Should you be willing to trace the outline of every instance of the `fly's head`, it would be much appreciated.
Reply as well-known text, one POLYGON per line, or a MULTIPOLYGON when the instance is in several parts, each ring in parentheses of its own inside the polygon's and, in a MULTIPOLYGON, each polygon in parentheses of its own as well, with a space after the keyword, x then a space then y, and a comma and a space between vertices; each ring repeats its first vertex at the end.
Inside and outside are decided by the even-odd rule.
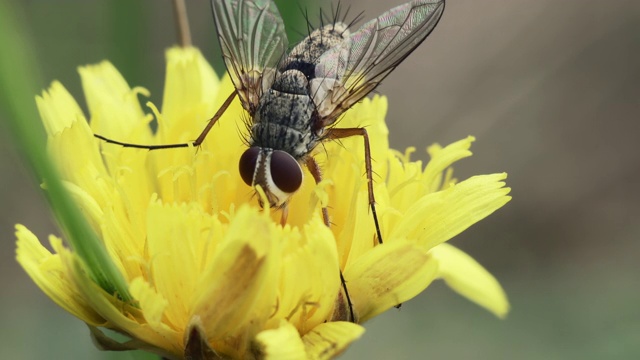
POLYGON ((300 188, 303 178, 303 172, 299 162, 291 155, 284 151, 254 146, 246 150, 241 157, 239 163, 239 172, 244 182, 248 185, 254 187, 259 186, 263 189, 271 207, 279 207, 286 203, 290 196, 300 188))

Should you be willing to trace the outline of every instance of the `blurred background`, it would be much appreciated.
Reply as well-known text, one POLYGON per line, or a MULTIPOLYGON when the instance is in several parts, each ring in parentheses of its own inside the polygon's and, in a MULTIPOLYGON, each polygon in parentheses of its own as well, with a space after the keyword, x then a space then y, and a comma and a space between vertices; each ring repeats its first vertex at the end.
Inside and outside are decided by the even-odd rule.
MULTIPOLYGON (((504 322, 437 283, 398 310, 392 310, 366 324, 367 334, 343 355, 344 359, 384 358, 405 359, 640 359, 640 146, 640 3, 636 0, 482 0, 449 0, 442 20, 430 37, 378 89, 390 98, 388 120, 393 148, 418 147, 417 158, 428 159, 423 149, 434 142, 447 144, 472 134, 477 137, 473 157, 458 163, 455 168, 458 179, 481 173, 508 172, 513 199, 507 206, 451 241, 489 269, 500 281, 511 299, 512 311, 504 322)), ((177 42, 171 1, 3 0, 23 28, 14 34, 31 40, 41 89, 57 78, 83 103, 77 66, 110 59, 132 86, 142 85, 152 92, 151 101, 160 104, 164 77, 164 51, 177 42)), ((24 223, 42 239, 51 233, 59 234, 42 195, 5 127, 7 113, 0 109, 0 288, 0 359, 128 359, 131 355, 100 352, 92 346, 86 326, 53 304, 33 283, 15 261, 14 223, 24 223)), ((208 0, 187 2, 194 44, 221 70, 218 51, 208 0)), ((340 1, 352 7, 351 18, 363 9, 367 21, 403 0, 340 1)), ((306 29, 296 1, 278 1, 294 39, 306 29)), ((315 15, 319 2, 301 2, 315 15)), ((330 1, 319 4, 329 11, 330 1)))

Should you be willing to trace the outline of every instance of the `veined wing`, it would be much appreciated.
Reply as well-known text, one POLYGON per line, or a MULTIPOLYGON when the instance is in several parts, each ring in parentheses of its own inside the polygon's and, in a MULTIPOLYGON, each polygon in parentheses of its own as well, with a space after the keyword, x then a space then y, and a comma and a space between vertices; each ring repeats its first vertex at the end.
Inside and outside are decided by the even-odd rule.
POLYGON ((315 70, 315 78, 311 82, 311 93, 323 122, 322 126, 332 125, 340 115, 378 86, 382 80, 402 62, 432 31, 440 19, 444 9, 444 0, 416 0, 396 7, 384 13, 379 17, 368 22, 337 46, 329 50, 319 58, 315 70))
POLYGON ((287 50, 287 39, 282 18, 277 9, 276 5, 270 0, 211 0, 214 18, 225 64, 244 108, 253 116, 263 91, 270 86, 277 65, 287 50))

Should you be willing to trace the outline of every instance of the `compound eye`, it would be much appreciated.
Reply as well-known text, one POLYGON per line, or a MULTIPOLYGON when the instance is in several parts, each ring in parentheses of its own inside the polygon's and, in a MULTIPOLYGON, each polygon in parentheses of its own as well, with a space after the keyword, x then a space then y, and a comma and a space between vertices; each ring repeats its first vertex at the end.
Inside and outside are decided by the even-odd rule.
POLYGON ((252 186, 253 180, 257 165, 257 161, 260 154, 260 147, 251 147, 244 152, 239 161, 239 171, 241 176, 243 180, 248 186, 252 186))
POLYGON ((286 193, 292 193, 299 189, 302 183, 303 176, 302 169, 297 161, 291 155, 286 152, 278 150, 275 150, 271 156, 270 167, 271 177, 276 187, 280 190, 286 193))

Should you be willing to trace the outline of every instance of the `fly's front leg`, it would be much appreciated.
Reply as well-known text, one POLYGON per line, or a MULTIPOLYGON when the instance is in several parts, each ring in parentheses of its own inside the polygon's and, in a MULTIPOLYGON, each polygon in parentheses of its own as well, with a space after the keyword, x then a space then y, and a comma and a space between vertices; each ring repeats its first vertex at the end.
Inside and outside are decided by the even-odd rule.
MULTIPOLYGON (((319 166, 313 157, 309 156, 306 160, 306 165, 314 179, 317 185, 322 181, 321 171, 319 166)), ((330 228, 330 222, 327 207, 323 206, 322 209, 323 219, 326 226, 330 228)))
POLYGON ((372 213, 375 225, 377 238, 380 245, 384 242, 381 233, 375 205, 376 204, 374 195, 373 184, 373 176, 370 145, 368 134, 365 128, 332 128, 327 130, 326 137, 328 139, 340 139, 355 136, 362 136, 364 143, 365 165, 366 174, 368 182, 368 191, 369 203, 372 213))
POLYGON ((200 146, 213 126, 222 116, 237 94, 237 91, 234 91, 225 101, 216 113, 210 120, 205 128, 198 137, 193 143, 194 147, 200 146))
POLYGON ((169 149, 176 148, 197 147, 201 145, 212 128, 222 116, 237 94, 235 90, 225 101, 215 114, 209 121, 204 129, 195 141, 187 143, 156 145, 147 145, 128 143, 123 142, 111 139, 98 134, 94 134, 95 137, 107 143, 118 145, 125 147, 152 150, 169 149))
MULTIPOLYGON (((335 311, 334 310, 333 320, 345 320, 356 323, 358 323, 353 310, 353 306, 343 274, 341 269, 339 269, 341 285, 344 291, 344 298, 342 298, 342 294, 340 294, 337 301, 338 305, 335 311), (343 312, 345 309, 344 305, 346 305, 348 313, 343 312)), ((306 158, 306 164, 317 185, 322 181, 321 169, 313 157, 310 156, 306 158)), ((330 222, 327 207, 323 206, 322 209, 323 219, 326 226, 330 228, 330 222)))
POLYGON ((283 228, 286 225, 288 217, 288 212, 289 214, 288 207, 288 203, 285 203, 282 208, 281 211, 281 218, 280 223, 283 228))

